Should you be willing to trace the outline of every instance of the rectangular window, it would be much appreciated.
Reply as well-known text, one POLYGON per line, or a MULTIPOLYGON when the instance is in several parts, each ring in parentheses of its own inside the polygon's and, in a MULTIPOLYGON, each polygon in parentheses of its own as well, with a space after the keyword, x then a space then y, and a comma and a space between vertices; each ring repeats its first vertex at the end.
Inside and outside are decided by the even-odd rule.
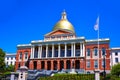
POLYGON ((106 61, 102 60, 102 66, 103 68, 107 66, 105 65, 106 61))
POLYGON ((7 64, 8 66, 8 61, 7 64))
POLYGON ((115 62, 118 63, 119 62, 118 59, 119 58, 115 58, 115 62))
POLYGON ((74 36, 72 35, 68 36, 71 38, 74 36))
POLYGON ((88 47, 87 52, 87 56, 90 56, 90 49, 88 47))
POLYGON ((68 38, 66 37, 68 36, 63 36, 64 39, 68 38))
POLYGON ((98 68, 98 61, 96 59, 94 62, 94 68, 98 68))
POLYGON ((90 60, 86 60, 88 61, 86 62, 87 68, 90 68, 90 60))
POLYGON ((19 59, 22 59, 22 52, 20 52, 20 56, 19 59))
POLYGON ((60 39, 61 37, 62 36, 57 36, 57 39, 60 39))
POLYGON ((28 52, 25 52, 25 59, 28 59, 28 52))
POLYGON ((9 57, 7 57, 7 60, 9 60, 9 57))
POLYGON ((12 66, 12 61, 11 64, 12 66))
POLYGON ((11 57, 11 60, 13 60, 13 57, 11 57))
POLYGON ((94 48, 94 56, 98 56, 98 49, 96 48, 94 48))
POLYGON ((118 56, 118 52, 115 52, 115 56, 118 56))
POLYGON ((55 36, 51 36, 51 39, 55 39, 55 36))
POLYGON ((105 56, 106 49, 104 48, 102 48, 102 56, 105 56))

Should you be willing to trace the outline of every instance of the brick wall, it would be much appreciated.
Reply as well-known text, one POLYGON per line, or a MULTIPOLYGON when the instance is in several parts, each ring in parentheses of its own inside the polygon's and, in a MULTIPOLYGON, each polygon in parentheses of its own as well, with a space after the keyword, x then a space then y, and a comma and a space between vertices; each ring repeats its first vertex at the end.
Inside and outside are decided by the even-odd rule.
MULTIPOLYGON (((106 64, 106 70, 110 70, 110 55, 109 44, 100 44, 99 47, 100 51, 99 49, 99 65, 100 70, 101 70, 105 69, 102 67, 102 63, 103 57, 101 56, 102 54, 101 48, 102 50, 103 46, 106 50, 106 60, 105 58, 106 64)), ((92 44, 90 45, 86 45, 85 48, 86 48, 85 51, 85 53, 88 47, 90 50, 90 58, 85 60, 90 60, 90 68, 87 68, 86 66, 86 70, 94 70, 95 69, 94 66, 94 60, 98 60, 98 59, 94 59, 93 56, 93 52, 91 51, 95 48, 93 47, 98 47, 98 45, 96 44, 92 44)), ((85 55, 86 57, 86 54, 85 55)))
POLYGON ((24 66, 27 61, 26 61, 24 57, 25 57, 25 52, 28 52, 28 58, 30 58, 31 49, 29 48, 26 48, 22 49, 18 49, 17 51, 16 58, 15 69, 16 71, 19 67, 19 65, 22 66, 24 66), (22 59, 20 60, 19 56, 20 58, 20 53, 22 53, 22 59))

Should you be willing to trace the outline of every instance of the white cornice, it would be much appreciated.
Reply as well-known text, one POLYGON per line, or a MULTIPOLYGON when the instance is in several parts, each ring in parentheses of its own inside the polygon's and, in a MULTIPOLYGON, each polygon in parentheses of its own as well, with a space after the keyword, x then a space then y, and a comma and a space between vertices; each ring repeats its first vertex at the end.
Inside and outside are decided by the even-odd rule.
POLYGON ((16 54, 17 53, 12 54, 12 53, 7 54, 9 53, 6 53, 6 56, 15 56, 16 54))
POLYGON ((17 45, 17 47, 22 47, 31 46, 31 44, 21 44, 17 45))
MULTIPOLYGON (((97 42, 98 40, 98 39, 93 39, 89 40, 86 40, 86 42, 97 42)), ((99 39, 99 42, 100 41, 109 41, 111 39, 107 38, 103 38, 105 39, 99 39)))
POLYGON ((111 50, 120 50, 120 47, 113 47, 115 48, 111 48, 111 50))

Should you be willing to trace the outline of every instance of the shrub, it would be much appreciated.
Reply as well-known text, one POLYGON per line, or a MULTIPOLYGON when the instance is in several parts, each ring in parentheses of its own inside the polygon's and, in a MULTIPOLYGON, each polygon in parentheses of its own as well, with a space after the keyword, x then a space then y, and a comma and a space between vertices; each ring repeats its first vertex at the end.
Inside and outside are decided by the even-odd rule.
POLYGON ((111 75, 114 75, 119 77, 120 75, 120 63, 118 64, 117 64, 113 66, 111 71, 111 75))
POLYGON ((38 80, 94 80, 94 74, 55 74, 55 76, 49 77, 43 77, 38 80))

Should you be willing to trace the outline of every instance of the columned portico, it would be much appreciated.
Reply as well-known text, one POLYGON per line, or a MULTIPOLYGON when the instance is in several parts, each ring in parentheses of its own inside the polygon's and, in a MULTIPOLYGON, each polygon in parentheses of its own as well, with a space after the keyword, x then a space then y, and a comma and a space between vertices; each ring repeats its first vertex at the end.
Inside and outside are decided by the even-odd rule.
POLYGON ((57 58, 63 57, 67 58, 68 57, 84 57, 85 55, 85 47, 84 43, 75 43, 71 42, 73 43, 69 43, 59 44, 61 43, 55 44, 49 44, 34 46, 33 44, 31 47, 31 54, 30 58, 33 59, 31 58, 36 58, 40 59, 45 57, 46 58, 52 58, 59 57, 57 58), (35 57, 33 56, 37 54, 37 55, 39 56, 35 57), (35 49, 38 48, 37 50, 38 50, 36 53, 35 49))
POLYGON ((83 69, 84 67, 83 56, 84 58, 85 47, 84 43, 80 42, 79 43, 77 42, 78 43, 73 42, 69 43, 65 42, 66 43, 61 43, 53 44, 55 43, 50 44, 46 44, 42 45, 40 44, 37 46, 32 45, 31 48, 31 59, 33 59, 35 54, 35 52, 34 54, 36 48, 39 48, 37 49, 38 51, 38 55, 37 59, 40 61, 33 61, 34 63, 33 67, 30 68, 32 69, 36 68, 40 70, 42 69, 51 70, 58 70, 67 69, 71 69, 74 64, 74 68, 77 69, 83 69), (72 59, 73 60, 74 57, 74 63, 73 63, 72 59), (37 67, 34 67, 34 65, 37 65, 37 67), (43 55, 45 56, 42 56, 43 55), (40 65, 42 66, 39 66, 40 65))

